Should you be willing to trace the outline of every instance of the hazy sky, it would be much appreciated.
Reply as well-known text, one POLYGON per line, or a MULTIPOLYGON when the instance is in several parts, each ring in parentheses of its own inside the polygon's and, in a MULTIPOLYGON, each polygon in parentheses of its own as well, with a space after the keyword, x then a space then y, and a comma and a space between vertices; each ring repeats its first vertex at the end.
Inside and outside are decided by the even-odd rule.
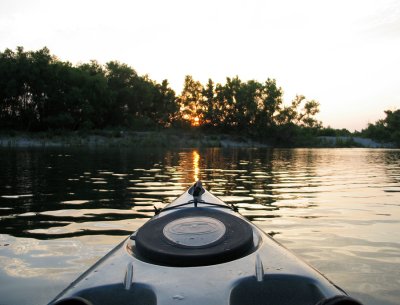
POLYGON ((139 74, 148 74, 154 80, 168 79, 175 90, 180 93, 185 75, 189 74, 204 84, 208 78, 224 83, 227 76, 238 76, 243 80, 255 79, 262 82, 269 78, 275 78, 285 93, 285 101, 290 102, 297 93, 319 101, 321 112, 318 117, 327 126, 360 130, 384 116, 383 110, 400 108, 400 1, 386 0, 236 0, 111 0, 0 0, 0 50, 22 46, 27 50, 36 50, 46 46, 63 61, 69 61, 75 64, 95 59, 103 64, 113 59, 131 65, 139 74))

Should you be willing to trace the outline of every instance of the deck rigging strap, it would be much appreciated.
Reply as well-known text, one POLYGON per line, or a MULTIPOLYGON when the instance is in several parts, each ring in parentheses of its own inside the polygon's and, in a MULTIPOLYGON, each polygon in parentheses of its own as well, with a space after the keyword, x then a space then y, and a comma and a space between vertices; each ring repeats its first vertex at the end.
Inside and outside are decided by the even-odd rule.
POLYGON ((237 207, 232 204, 230 205, 226 205, 215 203, 207 202, 203 200, 199 200, 197 201, 193 200, 189 200, 189 201, 184 203, 169 207, 167 207, 160 209, 154 207, 156 215, 162 212, 179 208, 185 206, 193 204, 195 206, 193 207, 198 207, 198 203, 216 207, 228 209, 232 210, 236 212, 238 211, 237 207))
POLYGON ((193 204, 195 206, 193 207, 198 207, 199 202, 201 204, 218 207, 232 210, 236 212, 238 212, 238 208, 233 204, 228 205, 215 203, 207 202, 201 199, 201 196, 203 192, 204 194, 204 190, 202 186, 202 183, 199 179, 192 187, 189 191, 193 197, 193 199, 181 204, 176 205, 169 207, 161 208, 161 209, 154 206, 153 206, 155 214, 156 215, 160 214, 162 212, 179 208, 185 206, 193 204))

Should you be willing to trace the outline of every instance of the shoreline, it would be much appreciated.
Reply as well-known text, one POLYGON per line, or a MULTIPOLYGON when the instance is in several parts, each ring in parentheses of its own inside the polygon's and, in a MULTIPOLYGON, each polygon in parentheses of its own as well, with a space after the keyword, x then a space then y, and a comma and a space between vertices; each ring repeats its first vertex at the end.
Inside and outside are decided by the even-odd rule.
POLYGON ((248 148, 264 148, 273 147, 270 145, 242 137, 222 134, 211 134, 184 132, 150 131, 143 132, 121 131, 103 131, 84 134, 68 132, 62 134, 40 133, 17 133, 14 135, 0 135, 0 147, 18 147, 22 148, 39 147, 135 147, 139 146, 146 147, 177 147, 182 148, 205 147, 248 148))
MULTIPOLYGON (((238 148, 260 148, 289 147, 287 146, 275 146, 268 143, 258 141, 239 135, 217 134, 206 134, 202 132, 178 131, 146 131, 138 132, 119 130, 103 130, 85 133, 73 132, 63 132, 31 133, 13 132, 10 134, 0 134, 0 147, 20 148, 49 147, 135 147, 139 146, 144 147, 173 147, 182 148, 205 147, 238 148)), ((394 144, 390 143, 379 143, 370 139, 357 137, 324 137, 315 137, 315 145, 288 146, 291 148, 390 148, 396 148, 394 144)))

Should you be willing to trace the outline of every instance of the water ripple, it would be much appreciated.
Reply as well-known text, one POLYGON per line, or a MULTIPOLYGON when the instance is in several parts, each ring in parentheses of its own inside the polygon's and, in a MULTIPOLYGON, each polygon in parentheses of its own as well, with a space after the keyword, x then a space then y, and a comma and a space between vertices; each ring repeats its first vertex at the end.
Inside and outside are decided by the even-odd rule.
MULTIPOLYGON (((0 150, 0 168, 2 183, 0 187, 0 250, 9 254, 0 257, 3 267, 0 271, 10 277, 2 280, 7 282, 18 276, 16 271, 24 269, 27 275, 37 276, 46 281, 58 271, 73 270, 77 276, 81 271, 83 262, 86 268, 120 239, 139 227, 154 214, 154 206, 159 208, 172 201, 199 177, 206 188, 226 202, 233 203, 242 214, 326 273, 334 281, 353 292, 374 295, 376 284, 371 274, 382 276, 390 269, 391 275, 388 279, 400 278, 399 258, 400 240, 395 233, 400 231, 400 150, 336 149, 265 149, 231 150, 217 148, 202 150, 105 150, 56 149, 52 150, 0 150), (68 257, 52 267, 36 260, 44 256, 50 258, 68 257), (65 252, 77 238, 84 244, 70 253, 65 252), (37 245, 45 247, 47 251, 39 251, 37 245), (95 257, 89 253, 99 253, 100 249, 102 254, 95 257), (14 249, 21 249, 17 256, 14 249)), ((386 283, 388 290, 396 299, 400 298, 400 292, 393 290, 391 283, 386 283)))

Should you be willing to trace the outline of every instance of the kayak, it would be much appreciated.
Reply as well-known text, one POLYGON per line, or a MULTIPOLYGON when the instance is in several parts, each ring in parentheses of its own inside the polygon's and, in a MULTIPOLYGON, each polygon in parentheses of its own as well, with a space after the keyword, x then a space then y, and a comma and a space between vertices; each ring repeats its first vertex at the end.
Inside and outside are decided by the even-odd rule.
POLYGON ((161 210, 155 209, 155 216, 90 268, 48 304, 51 305, 219 305, 360 305, 361 303, 348 296, 346 292, 331 282, 320 273, 297 257, 267 234, 239 214, 234 206, 225 203, 203 188, 199 180, 178 198, 161 210))

